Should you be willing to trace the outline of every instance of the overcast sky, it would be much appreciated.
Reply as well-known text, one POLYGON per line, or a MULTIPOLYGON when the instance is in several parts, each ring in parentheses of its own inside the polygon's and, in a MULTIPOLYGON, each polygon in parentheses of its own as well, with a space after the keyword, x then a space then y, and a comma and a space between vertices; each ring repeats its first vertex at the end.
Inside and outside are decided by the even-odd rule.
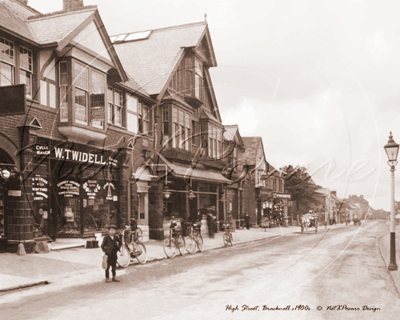
MULTIPOLYGON (((389 130, 393 131, 394 139, 400 142, 400 62, 400 32, 398 14, 400 10, 400 3, 396 1, 340 0, 331 1, 315 0, 244 1, 232 0, 171 0, 167 1, 159 0, 136 1, 128 0, 85 0, 85 5, 97 5, 109 35, 194 22, 202 21, 206 12, 218 66, 210 70, 222 118, 224 124, 238 124, 241 136, 262 136, 267 160, 277 168, 287 164, 306 166, 317 184, 337 191, 339 197, 347 197, 353 194, 364 195, 375 209, 390 209, 390 173, 383 147, 388 141, 389 130), (329 164, 333 170, 327 175, 329 164)), ((62 0, 30 0, 28 4, 42 12, 61 10, 62 0)), ((400 201, 400 176, 398 176, 396 198, 400 201)))

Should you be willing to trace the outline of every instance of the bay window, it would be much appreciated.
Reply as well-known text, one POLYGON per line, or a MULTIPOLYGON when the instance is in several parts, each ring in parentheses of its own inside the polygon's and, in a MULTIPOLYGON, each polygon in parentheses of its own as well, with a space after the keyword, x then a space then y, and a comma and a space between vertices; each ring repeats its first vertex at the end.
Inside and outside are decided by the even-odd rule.
POLYGON ((178 112, 177 108, 173 107, 172 110, 172 116, 173 134, 173 138, 172 142, 173 148, 177 148, 178 146, 179 136, 178 138, 179 132, 178 116, 178 112))
POLYGON ((191 141, 190 114, 182 110, 178 110, 178 109, 172 106, 172 124, 173 132, 174 136, 172 140, 172 148, 180 148, 189 151, 191 150, 191 144, 190 146, 191 141))
POLYGON ((27 97, 32 98, 32 74, 33 70, 32 63, 32 51, 23 47, 20 47, 20 82, 21 84, 25 84, 26 93, 27 97))
POLYGON ((122 92, 116 89, 114 91, 114 104, 115 120, 115 124, 122 126, 122 111, 123 99, 122 92))
POLYGON ((114 103, 113 102, 114 100, 113 95, 113 91, 112 87, 108 87, 107 94, 107 115, 108 113, 107 119, 108 123, 113 123, 113 117, 114 119, 113 112, 113 107, 114 103))
POLYGON ((165 106, 163 106, 162 120, 162 124, 163 128, 162 127, 162 132, 164 136, 165 137, 169 137, 169 107, 165 106))
POLYGON ((220 159, 220 153, 222 150, 222 129, 210 124, 208 124, 208 156, 211 157, 215 158, 220 159))
POLYGON ((203 62, 196 58, 195 61, 195 97, 199 99, 200 100, 202 100, 203 84, 203 62))
POLYGON ((190 137, 191 132, 190 127, 190 117, 188 113, 185 113, 185 125, 186 129, 185 144, 185 148, 188 152, 189 151, 191 150, 190 145, 191 135, 190 137))
POLYGON ((90 95, 91 101, 91 122, 92 126, 103 129, 104 128, 105 112, 104 100, 105 92, 105 75, 98 72, 92 70, 91 73, 91 97, 90 95))
POLYGON ((14 44, 7 40, 0 37, 0 86, 9 86, 14 84, 15 66, 14 44))
POLYGON ((84 66, 78 63, 74 63, 74 67, 75 79, 74 83, 75 87, 74 93, 75 111, 75 122, 82 124, 87 124, 88 122, 88 69, 84 66))
POLYGON ((60 100, 60 121, 63 122, 67 122, 68 120, 68 94, 67 96, 68 90, 68 77, 67 66, 67 62, 64 61, 59 63, 59 78, 60 100))

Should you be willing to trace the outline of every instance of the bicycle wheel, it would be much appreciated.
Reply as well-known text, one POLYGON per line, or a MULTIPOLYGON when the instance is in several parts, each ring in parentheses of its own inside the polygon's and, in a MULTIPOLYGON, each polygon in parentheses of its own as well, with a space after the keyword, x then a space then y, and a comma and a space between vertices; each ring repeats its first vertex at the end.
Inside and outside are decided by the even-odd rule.
POLYGON ((181 256, 185 255, 186 251, 186 246, 185 239, 181 236, 183 235, 179 235, 176 239, 176 240, 178 243, 178 248, 181 256))
POLYGON ((137 243, 136 241, 136 249, 137 251, 135 253, 136 258, 140 264, 145 264, 147 260, 147 251, 144 244, 142 242, 138 241, 137 243))
POLYGON ((224 246, 227 247, 229 242, 229 235, 225 232, 223 236, 223 238, 224 246))
POLYGON ((176 255, 176 245, 175 240, 171 239, 172 238, 168 238, 164 240, 164 246, 163 244, 164 251, 167 257, 170 258, 174 258, 176 255))
POLYGON ((197 245, 195 240, 193 236, 187 236, 186 238, 185 236, 186 249, 189 254, 194 254, 197 250, 197 245))
POLYGON ((141 228, 137 227, 136 234, 137 232, 137 237, 140 242, 143 241, 143 230, 142 232, 141 228))
POLYGON ((199 251, 202 252, 204 251, 204 244, 203 239, 201 235, 202 234, 197 234, 196 239, 195 237, 199 251))
POLYGON ((130 257, 129 252, 126 248, 124 243, 121 247, 120 251, 117 252, 117 263, 119 266, 124 268, 129 266, 130 262, 130 257))

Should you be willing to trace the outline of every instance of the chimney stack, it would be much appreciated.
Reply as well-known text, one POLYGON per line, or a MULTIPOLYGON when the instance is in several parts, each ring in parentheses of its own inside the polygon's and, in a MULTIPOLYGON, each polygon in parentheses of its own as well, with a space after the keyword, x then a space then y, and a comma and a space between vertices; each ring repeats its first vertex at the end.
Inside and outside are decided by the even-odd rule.
POLYGON ((63 0, 63 11, 72 11, 78 9, 85 7, 84 6, 83 0, 63 0))
POLYGON ((24 4, 25 5, 29 4, 28 3, 28 0, 17 0, 20 2, 24 4))

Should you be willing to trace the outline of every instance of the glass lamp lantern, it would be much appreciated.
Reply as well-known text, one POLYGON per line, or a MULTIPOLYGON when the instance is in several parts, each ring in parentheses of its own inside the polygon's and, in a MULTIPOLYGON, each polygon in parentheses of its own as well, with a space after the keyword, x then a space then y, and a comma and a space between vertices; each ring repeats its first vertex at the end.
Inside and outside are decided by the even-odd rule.
POLYGON ((386 153, 388 157, 388 162, 389 166, 393 167, 397 165, 397 159, 399 151, 399 144, 396 143, 393 139, 392 132, 390 132, 390 134, 388 142, 384 147, 386 153))

